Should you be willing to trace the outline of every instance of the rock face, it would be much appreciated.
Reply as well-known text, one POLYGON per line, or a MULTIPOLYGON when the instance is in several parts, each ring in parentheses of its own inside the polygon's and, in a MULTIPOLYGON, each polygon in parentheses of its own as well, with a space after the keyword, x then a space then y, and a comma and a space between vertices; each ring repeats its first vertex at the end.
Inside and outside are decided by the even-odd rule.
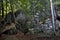
POLYGON ((16 26, 17 30, 18 30, 25 34, 26 33, 28 32, 27 25, 26 27, 27 23, 27 20, 25 14, 24 16, 24 12, 21 11, 16 17, 16 20, 18 24, 16 24, 16 26))
POLYGON ((42 37, 44 33, 46 35, 44 36, 49 35, 57 35, 55 36, 59 35, 60 31, 59 32, 60 28, 60 21, 58 20, 56 20, 55 27, 55 32, 52 30, 54 29, 52 25, 52 22, 50 18, 46 19, 45 23, 44 23, 38 25, 36 24, 36 20, 33 19, 32 21, 32 25, 33 24, 31 29, 29 29, 32 34, 36 34, 36 33, 40 35, 42 32, 42 37))
MULTIPOLYGON (((14 32, 13 30, 21 31, 22 33, 24 33, 24 34, 28 32, 27 26, 26 26, 27 24, 26 23, 27 23, 27 20, 24 14, 24 12, 20 10, 17 10, 16 12, 14 12, 14 17, 15 17, 15 20, 13 20, 12 16, 11 16, 12 12, 10 12, 6 15, 6 17, 4 21, 5 21, 6 24, 5 24, 6 26, 4 26, 4 29, 6 32, 8 30, 10 31, 10 30, 13 32, 14 32), (16 23, 14 21, 16 21, 16 23), (15 27, 15 28, 12 27, 15 27), (14 23, 12 24, 12 23, 14 23), (12 30, 12 29, 14 29, 12 30), (13 24, 14 24, 14 25, 13 24), (10 28, 10 29, 9 29, 10 28)), ((5 32, 4 33, 5 33, 5 32)))

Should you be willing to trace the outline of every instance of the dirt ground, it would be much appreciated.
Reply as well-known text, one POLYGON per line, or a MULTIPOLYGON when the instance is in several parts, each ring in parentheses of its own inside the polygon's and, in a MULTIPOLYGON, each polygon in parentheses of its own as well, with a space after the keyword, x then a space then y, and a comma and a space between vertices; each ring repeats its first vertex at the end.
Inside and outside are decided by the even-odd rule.
POLYGON ((0 38, 0 40, 60 40, 60 37, 40 37, 36 35, 32 35, 28 34, 24 35, 23 33, 19 33, 15 35, 2 35, 0 38))

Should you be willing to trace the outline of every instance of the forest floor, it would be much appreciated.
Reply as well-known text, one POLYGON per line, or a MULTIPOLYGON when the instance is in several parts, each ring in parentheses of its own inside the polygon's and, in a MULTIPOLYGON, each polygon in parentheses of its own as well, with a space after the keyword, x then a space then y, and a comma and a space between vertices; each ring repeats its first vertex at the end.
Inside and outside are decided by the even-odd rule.
POLYGON ((60 37, 40 37, 36 35, 32 35, 28 34, 24 35, 23 33, 18 33, 15 35, 2 35, 2 37, 0 37, 0 40, 60 40, 60 37))

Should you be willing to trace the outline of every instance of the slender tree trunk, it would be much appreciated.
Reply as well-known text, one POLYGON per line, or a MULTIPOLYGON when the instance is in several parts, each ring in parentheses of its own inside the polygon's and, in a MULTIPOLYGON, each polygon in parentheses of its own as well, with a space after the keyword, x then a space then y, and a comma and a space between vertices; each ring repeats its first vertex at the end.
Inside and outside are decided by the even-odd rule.
POLYGON ((4 18, 4 9, 3 0, 1 0, 2 10, 2 18, 4 18))
POLYGON ((13 4, 13 0, 10 0, 10 4, 11 10, 12 11, 11 15, 12 19, 11 17, 12 22, 15 22, 15 18, 13 10, 15 10, 12 8, 14 8, 13 4))
MULTIPOLYGON (((7 14, 7 0, 6 1, 6 16, 7 14)), ((6 17, 7 19, 7 16, 6 17)))

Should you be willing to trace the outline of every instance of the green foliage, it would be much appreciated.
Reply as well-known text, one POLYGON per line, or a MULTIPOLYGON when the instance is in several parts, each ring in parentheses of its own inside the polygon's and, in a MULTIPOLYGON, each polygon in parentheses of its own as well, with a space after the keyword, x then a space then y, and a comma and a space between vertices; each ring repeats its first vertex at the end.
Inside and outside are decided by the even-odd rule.
POLYGON ((53 0, 53 4, 56 5, 60 5, 60 0, 53 0))
MULTIPOLYGON (((13 4, 13 7, 15 12, 16 11, 16 9, 22 9, 24 11, 31 13, 32 11, 35 11, 35 13, 43 9, 45 9, 47 7, 49 8, 49 6, 50 4, 49 4, 49 0, 7 0, 7 1, 6 0, 3 0, 4 3, 3 4, 4 4, 4 14, 6 14, 6 6, 7 6, 7 13, 11 11, 10 2, 11 1, 11 4, 13 4), (8 4, 6 5, 6 3, 8 4), (13 2, 13 3, 12 3, 13 2), (33 9, 33 10, 32 9, 33 9)), ((54 4, 59 4, 59 0, 53 0, 54 4)), ((1 4, 0 5, 1 5, 1 4)), ((48 10, 48 9, 47 10, 48 10)), ((1 13, 0 14, 1 14, 1 13)))
MULTIPOLYGON (((50 11, 49 13, 50 9, 50 0, 3 0, 4 8, 4 14, 5 16, 7 12, 8 14, 11 10, 11 6, 13 6, 13 10, 14 12, 19 9, 24 11, 24 15, 25 14, 27 19, 32 19, 30 18, 36 14, 36 13, 40 13, 41 16, 40 17, 41 21, 45 19, 47 19, 45 18, 50 16, 50 11)), ((59 0, 53 0, 54 5, 59 3, 59 0), (56 3, 56 1, 57 1, 57 2, 56 3)), ((3 7, 1 5, 1 1, 0 3, 0 7, 3 7)), ((0 10, 0 16, 2 14, 0 10)))
MULTIPOLYGON (((39 13, 43 16, 43 17, 40 19, 44 19, 46 18, 42 18, 44 17, 48 17, 50 14, 49 10, 50 12, 50 0, 3 0, 4 8, 4 14, 5 16, 7 12, 8 14, 11 10, 11 6, 13 6, 13 10, 14 12, 19 9, 24 11, 24 15, 25 13, 27 17, 29 18, 33 17, 31 16, 38 12, 39 13), (6 8, 6 6, 7 6, 7 7, 6 8), (43 13, 42 14, 42 12, 43 12, 43 13), (43 14, 44 14, 45 15, 43 15, 43 14)), ((53 0, 54 5, 59 4, 60 4, 60 0, 53 0)), ((1 1, 0 3, 0 7, 3 7, 1 5, 1 1)), ((0 14, 1 16, 1 11, 0 14)))

